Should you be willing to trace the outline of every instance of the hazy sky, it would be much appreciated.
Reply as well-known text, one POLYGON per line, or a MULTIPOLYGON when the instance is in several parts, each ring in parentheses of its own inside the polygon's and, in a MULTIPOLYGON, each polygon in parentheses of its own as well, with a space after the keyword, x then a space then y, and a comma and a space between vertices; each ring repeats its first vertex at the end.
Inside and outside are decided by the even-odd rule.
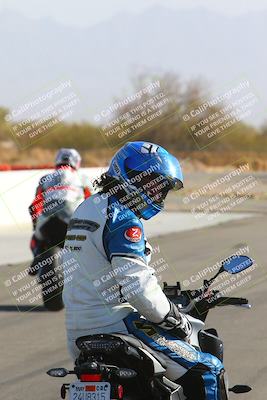
POLYGON ((37 18, 46 16, 51 17, 65 24, 79 26, 92 25, 105 20, 121 12, 133 12, 137 13, 148 7, 158 4, 178 9, 181 8, 190 8, 203 7, 230 15, 245 13, 258 10, 267 9, 267 0, 133 0, 42 0, 0 0, 0 11, 4 9, 8 9, 17 11, 29 17, 37 18))

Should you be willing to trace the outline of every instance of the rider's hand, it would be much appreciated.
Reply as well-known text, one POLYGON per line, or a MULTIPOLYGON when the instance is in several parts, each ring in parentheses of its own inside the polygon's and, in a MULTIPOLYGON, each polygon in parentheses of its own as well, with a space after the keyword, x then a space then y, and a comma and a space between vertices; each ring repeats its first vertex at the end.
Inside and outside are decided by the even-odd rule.
POLYGON ((159 326, 164 329, 169 331, 176 336, 182 339, 186 339, 187 338, 191 335, 192 329, 191 324, 185 315, 179 311, 179 309, 175 304, 170 301, 170 310, 169 312, 161 323, 157 324, 159 326))
POLYGON ((192 327, 191 324, 187 318, 184 314, 180 313, 180 324, 174 328, 171 332, 180 338, 185 339, 190 337, 192 331, 192 327))

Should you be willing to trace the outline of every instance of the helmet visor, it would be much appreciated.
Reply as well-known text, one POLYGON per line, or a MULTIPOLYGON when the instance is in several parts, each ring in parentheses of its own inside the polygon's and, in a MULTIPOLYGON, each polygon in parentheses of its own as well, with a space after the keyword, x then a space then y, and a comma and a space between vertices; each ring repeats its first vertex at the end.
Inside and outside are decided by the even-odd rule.
POLYGON ((177 179, 174 181, 173 179, 169 179, 169 180, 171 187, 172 190, 177 191, 183 188, 183 182, 178 179, 177 179))
POLYGON ((139 193, 143 193, 147 195, 153 203, 157 204, 162 206, 166 197, 168 193, 174 186, 175 182, 170 182, 170 180, 163 176, 157 173, 151 173, 147 175, 143 175, 143 171, 137 171, 129 170, 126 166, 127 172, 128 177, 131 183, 138 189, 139 193))

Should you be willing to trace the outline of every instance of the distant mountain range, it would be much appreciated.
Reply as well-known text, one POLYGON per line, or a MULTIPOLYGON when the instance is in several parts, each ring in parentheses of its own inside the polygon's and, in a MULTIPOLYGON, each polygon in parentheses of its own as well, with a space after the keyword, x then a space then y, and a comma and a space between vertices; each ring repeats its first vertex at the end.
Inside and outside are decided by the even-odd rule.
POLYGON ((265 41, 267 37, 267 12, 252 13, 248 15, 229 17, 202 9, 186 10, 180 11, 157 6, 138 14, 121 14, 107 21, 88 28, 79 28, 61 25, 53 20, 46 18, 38 20, 29 19, 19 14, 7 10, 0 14, 0 52, 1 56, 0 71, 0 105, 12 107, 29 98, 41 88, 64 79, 71 79, 82 97, 82 106, 75 118, 91 119, 102 107, 109 105, 114 97, 129 93, 130 79, 136 72, 145 69, 156 71, 171 71, 177 73, 183 79, 204 77, 216 87, 224 86, 231 82, 236 82, 247 77, 256 88, 261 99, 263 111, 254 121, 263 121, 267 102, 267 55, 265 47, 265 41))

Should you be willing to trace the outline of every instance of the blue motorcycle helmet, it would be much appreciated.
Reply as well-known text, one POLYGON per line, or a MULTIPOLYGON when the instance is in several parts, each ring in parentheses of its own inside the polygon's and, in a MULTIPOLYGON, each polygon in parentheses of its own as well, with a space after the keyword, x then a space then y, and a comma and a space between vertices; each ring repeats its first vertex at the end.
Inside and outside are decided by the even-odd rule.
POLYGON ((162 147, 156 144, 142 141, 127 142, 114 156, 111 161, 109 168, 106 173, 107 176, 114 178, 115 182, 122 186, 125 192, 133 199, 137 200, 135 203, 139 202, 138 209, 134 210, 138 217, 147 220, 161 211, 164 207, 164 202, 169 190, 180 190, 183 186, 183 175, 179 161, 166 150, 162 147))

